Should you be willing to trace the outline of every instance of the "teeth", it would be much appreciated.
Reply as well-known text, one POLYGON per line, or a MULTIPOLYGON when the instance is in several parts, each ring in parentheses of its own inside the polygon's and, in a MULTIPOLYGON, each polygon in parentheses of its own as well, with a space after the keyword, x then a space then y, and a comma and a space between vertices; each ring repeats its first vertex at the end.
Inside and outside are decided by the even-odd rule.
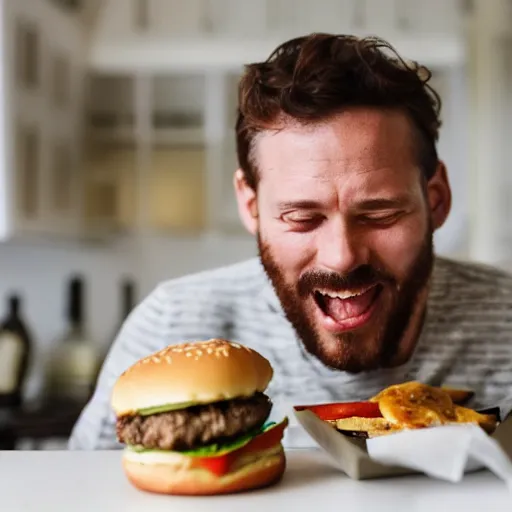
POLYGON ((365 293, 373 287, 372 285, 371 287, 358 290, 346 291, 339 291, 335 292, 330 290, 315 290, 323 295, 327 296, 331 298, 346 299, 361 295, 365 293))

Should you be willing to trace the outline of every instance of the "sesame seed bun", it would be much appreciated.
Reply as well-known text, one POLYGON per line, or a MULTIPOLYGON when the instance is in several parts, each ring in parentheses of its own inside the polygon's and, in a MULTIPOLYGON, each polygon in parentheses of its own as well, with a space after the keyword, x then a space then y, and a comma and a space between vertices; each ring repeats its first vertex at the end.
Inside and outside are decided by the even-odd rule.
POLYGON ((143 409, 176 404, 200 404, 232 399, 238 397, 246 397, 265 390, 273 376, 273 371, 269 361, 257 352, 247 347, 222 339, 210 339, 212 340, 177 344, 145 357, 126 370, 118 379, 114 386, 111 398, 111 405, 117 416, 134 414, 143 409))

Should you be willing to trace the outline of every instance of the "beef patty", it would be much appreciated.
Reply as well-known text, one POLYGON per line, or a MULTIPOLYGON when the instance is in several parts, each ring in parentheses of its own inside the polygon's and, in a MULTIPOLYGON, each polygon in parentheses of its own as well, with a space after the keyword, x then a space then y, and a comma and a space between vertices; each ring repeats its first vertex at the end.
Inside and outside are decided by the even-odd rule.
POLYGON ((145 416, 136 415, 119 417, 116 426, 118 441, 130 445, 141 445, 147 448, 155 448, 165 450, 184 450, 196 448, 222 440, 226 440, 248 432, 263 425, 270 413, 272 404, 269 398, 263 393, 257 393, 251 397, 234 399, 215 403, 195 406, 180 410, 172 411, 145 416))

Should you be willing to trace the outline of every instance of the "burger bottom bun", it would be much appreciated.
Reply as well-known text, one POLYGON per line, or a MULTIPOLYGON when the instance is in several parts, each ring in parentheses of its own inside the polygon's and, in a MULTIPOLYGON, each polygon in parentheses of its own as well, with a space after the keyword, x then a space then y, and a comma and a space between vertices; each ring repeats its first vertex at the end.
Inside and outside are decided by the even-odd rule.
POLYGON ((284 474, 286 466, 286 458, 282 445, 279 450, 263 454, 258 458, 252 457, 251 461, 236 470, 219 477, 205 469, 194 468, 161 462, 153 463, 146 463, 124 456, 122 460, 123 468, 128 479, 136 488, 153 493, 175 495, 216 495, 242 492, 270 486, 279 482, 284 474))

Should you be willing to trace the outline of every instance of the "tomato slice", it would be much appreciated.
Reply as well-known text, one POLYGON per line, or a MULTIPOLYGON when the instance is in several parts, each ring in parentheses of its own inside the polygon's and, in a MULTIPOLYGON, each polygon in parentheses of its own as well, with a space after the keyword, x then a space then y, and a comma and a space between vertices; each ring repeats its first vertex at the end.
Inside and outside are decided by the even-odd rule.
POLYGON ((209 471, 219 477, 225 475, 229 470, 229 468, 233 461, 232 452, 216 457, 210 457, 198 458, 194 460, 194 466, 196 467, 205 469, 209 471))
POLYGON ((237 458, 244 454, 265 450, 277 445, 283 439, 284 431, 288 425, 287 417, 283 422, 273 426, 269 429, 253 438, 249 443, 233 451, 219 456, 199 457, 194 457, 194 466, 205 469, 220 477, 228 473, 231 465, 237 458))
POLYGON ((267 450, 278 444, 283 438, 285 429, 288 425, 288 418, 259 435, 253 438, 248 444, 233 452, 239 455, 254 452, 267 450))
POLYGON ((362 401, 360 402, 350 402, 332 403, 313 405, 305 405, 295 406, 294 409, 298 411, 309 410, 316 414, 321 419, 325 421, 341 419, 351 417, 360 417, 369 418, 382 417, 378 403, 366 401, 362 401))

